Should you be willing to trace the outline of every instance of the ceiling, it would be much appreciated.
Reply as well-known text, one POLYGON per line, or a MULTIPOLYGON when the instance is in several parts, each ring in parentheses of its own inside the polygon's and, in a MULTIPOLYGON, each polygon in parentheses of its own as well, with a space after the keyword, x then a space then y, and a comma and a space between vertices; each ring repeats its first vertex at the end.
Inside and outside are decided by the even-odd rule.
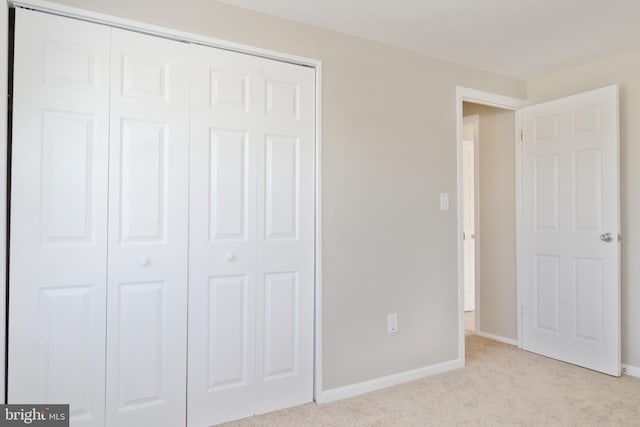
POLYGON ((523 80, 590 57, 640 46, 640 0, 221 0, 226 3, 276 16, 367 39, 456 63, 523 80))

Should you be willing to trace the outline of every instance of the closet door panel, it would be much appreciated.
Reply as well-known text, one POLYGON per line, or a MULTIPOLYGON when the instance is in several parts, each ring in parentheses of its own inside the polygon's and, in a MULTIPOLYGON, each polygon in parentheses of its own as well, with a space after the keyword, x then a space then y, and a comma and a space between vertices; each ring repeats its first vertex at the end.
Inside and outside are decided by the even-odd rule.
POLYGON ((256 186, 255 167, 257 132, 252 116, 258 107, 259 87, 255 85, 255 77, 245 56, 194 45, 191 49, 191 113, 189 319, 188 426, 207 426, 253 415, 255 374, 255 261, 256 186))
POLYGON ((265 96, 257 153, 257 264, 256 287, 257 291, 256 370, 256 413, 262 413, 313 401, 314 272, 315 140, 315 75, 313 69, 275 61, 259 60, 265 96))
POLYGON ((189 369, 189 425, 206 426, 311 401, 313 380, 314 198, 314 124, 315 120, 314 73, 311 69, 217 49, 192 46, 192 94, 190 206, 189 369), (220 324, 230 325, 222 333, 217 329, 220 324), (200 375, 208 369, 209 377, 200 375))
POLYGON ((107 239, 107 177, 109 86, 109 28, 103 26, 17 8, 16 17, 12 165, 10 268, 9 350, 8 403, 70 403, 71 424, 75 426, 98 426, 104 424, 105 307, 107 239))
POLYGON ((174 426, 183 424, 185 419, 187 308, 189 97, 188 46, 182 43, 113 28, 112 33, 111 115, 109 195, 109 261, 107 334, 107 423, 120 426, 138 426, 143 425, 174 426))

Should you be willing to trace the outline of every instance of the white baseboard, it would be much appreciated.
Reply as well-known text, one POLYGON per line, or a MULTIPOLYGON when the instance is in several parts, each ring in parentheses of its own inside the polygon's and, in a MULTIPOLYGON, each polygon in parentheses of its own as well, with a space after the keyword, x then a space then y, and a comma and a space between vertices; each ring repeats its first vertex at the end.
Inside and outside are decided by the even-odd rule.
POLYGON ((488 338, 497 341, 511 345, 516 346, 518 345, 517 340, 512 339, 496 335, 495 335, 480 331, 476 331, 476 334, 482 337, 488 338))
POLYGON ((640 367, 639 367, 623 364, 622 366, 624 370, 624 374, 635 377, 640 377, 640 367))
POLYGON ((322 404, 344 399, 386 388, 403 383, 412 381, 464 367, 464 362, 461 358, 450 361, 388 376, 362 382, 321 392, 316 399, 317 403, 322 404))

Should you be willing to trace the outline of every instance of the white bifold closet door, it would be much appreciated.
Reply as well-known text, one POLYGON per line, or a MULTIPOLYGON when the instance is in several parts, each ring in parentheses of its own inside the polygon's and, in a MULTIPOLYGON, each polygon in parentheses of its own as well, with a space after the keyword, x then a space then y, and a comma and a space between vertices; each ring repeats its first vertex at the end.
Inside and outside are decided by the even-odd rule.
POLYGON ((107 425, 120 427, 153 425, 170 427, 184 424, 186 413, 186 372, 188 229, 189 96, 189 48, 187 44, 113 28, 111 41, 111 98, 109 164, 109 216, 107 318, 107 425))
POLYGON ((315 90, 313 69, 237 53, 193 45, 191 49, 191 120, 189 314, 188 425, 205 426, 312 401, 313 381, 314 245, 314 153, 315 90))
POLYGON ((16 37, 10 280, 9 402, 16 403, 70 403, 72 426, 176 426, 185 424, 186 408, 187 282, 188 265, 189 49, 186 44, 66 18, 19 9, 16 13, 16 37))
POLYGON ((106 288, 107 272, 107 214, 110 27, 18 9, 16 13, 11 212, 8 403, 70 403, 71 424, 78 427, 104 425, 106 288))

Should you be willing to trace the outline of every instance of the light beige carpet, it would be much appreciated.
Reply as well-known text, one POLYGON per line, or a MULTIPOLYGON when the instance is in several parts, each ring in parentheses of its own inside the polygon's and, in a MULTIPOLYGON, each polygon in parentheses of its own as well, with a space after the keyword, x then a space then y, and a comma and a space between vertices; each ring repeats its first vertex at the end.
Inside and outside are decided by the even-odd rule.
POLYGON ((473 335, 466 337, 467 347, 467 367, 462 369, 345 400, 323 405, 309 404, 242 420, 228 425, 238 426, 522 426, 640 426, 640 379, 626 376, 615 378, 516 349, 511 346, 473 335))

